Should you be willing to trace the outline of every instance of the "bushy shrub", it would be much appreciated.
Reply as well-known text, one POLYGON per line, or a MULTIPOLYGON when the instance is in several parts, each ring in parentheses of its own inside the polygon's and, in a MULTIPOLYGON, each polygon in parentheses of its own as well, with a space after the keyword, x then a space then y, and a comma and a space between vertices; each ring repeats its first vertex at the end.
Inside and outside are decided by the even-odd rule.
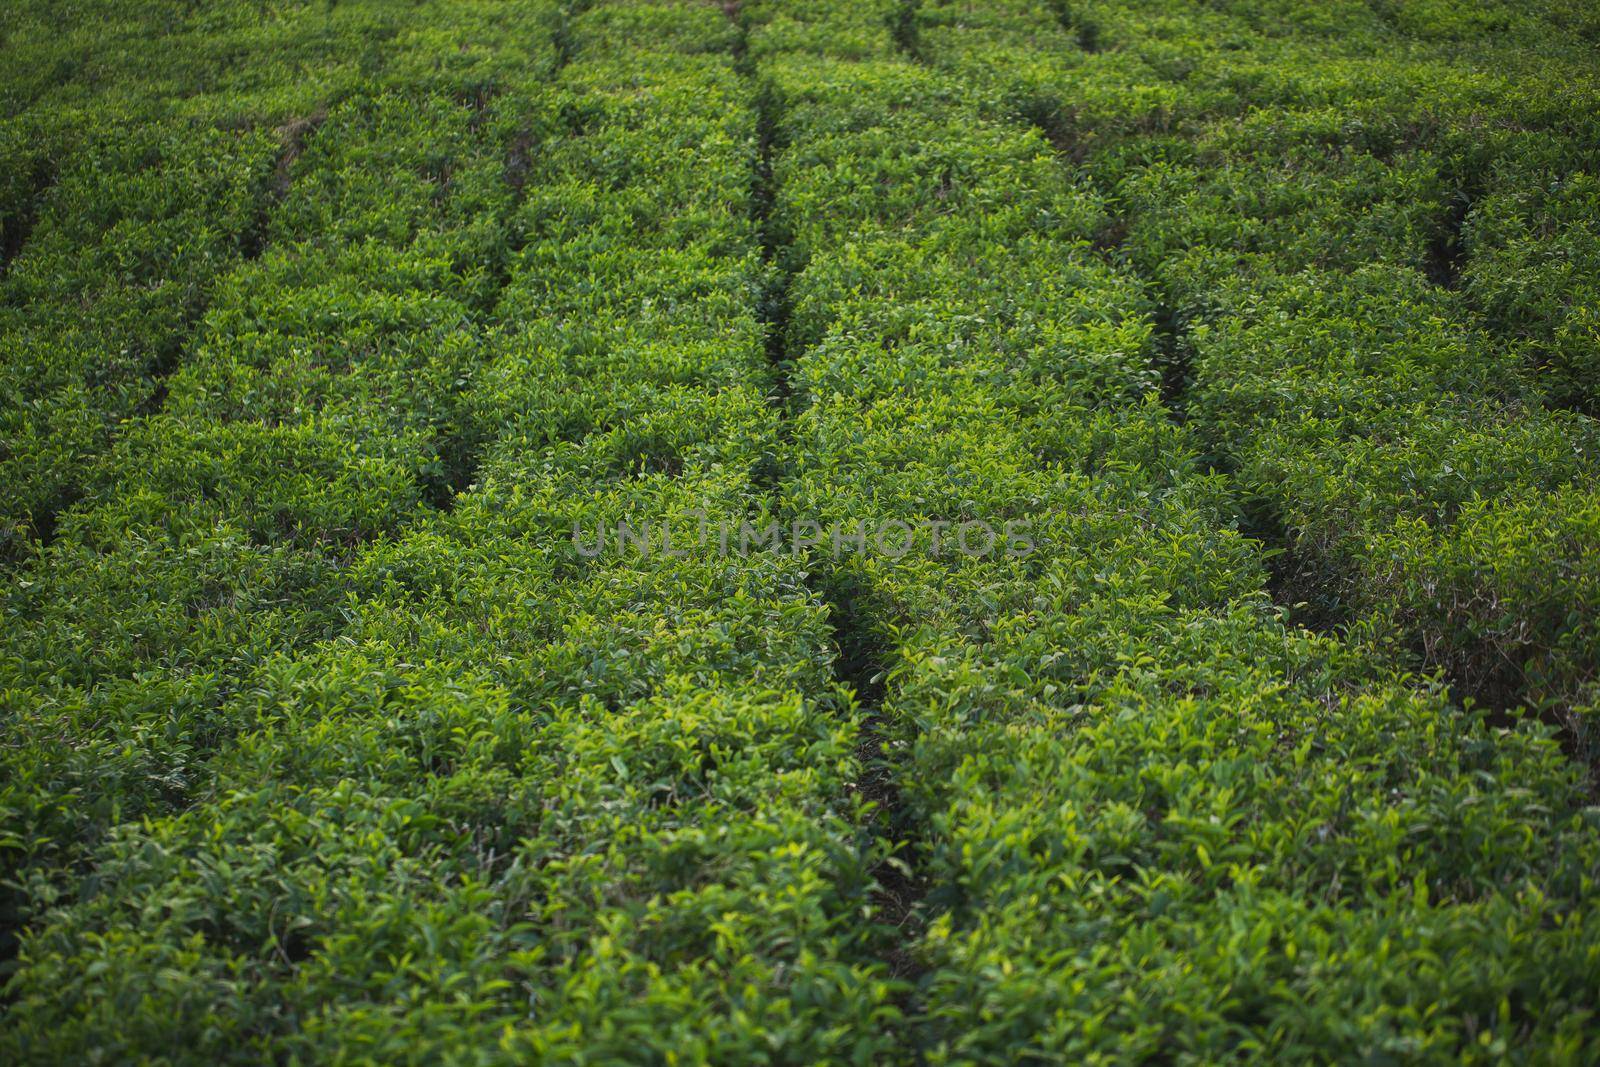
POLYGON ((1520 703, 1561 718, 1586 743, 1599 697, 1596 447, 1584 362, 1594 83, 1574 6, 1168 0, 680 3, 675 0, 171 5, 18 5, 0 97, 14 105, 0 190, 8 534, 0 672, 0 916, 6 1060, 509 1062, 1595 1061, 1600 831, 1585 770, 1520 703), (873 542, 724 551, 695 533, 706 522, 920 528, 909 553, 873 542), (1324 599, 1325 633, 1299 627, 1302 578, 1324 599), (1006 539, 964 552, 963 521, 1006 539), (654 541, 618 544, 619 521, 654 541))

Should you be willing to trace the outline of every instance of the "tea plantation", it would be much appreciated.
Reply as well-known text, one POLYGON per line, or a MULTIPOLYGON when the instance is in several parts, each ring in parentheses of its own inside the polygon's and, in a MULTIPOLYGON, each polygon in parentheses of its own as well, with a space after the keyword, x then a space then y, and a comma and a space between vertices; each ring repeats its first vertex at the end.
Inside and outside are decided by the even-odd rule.
POLYGON ((888 1064, 1600 1063, 1600 2, 1582 0, 6 0, 0 56, 0 1063, 888 1064))

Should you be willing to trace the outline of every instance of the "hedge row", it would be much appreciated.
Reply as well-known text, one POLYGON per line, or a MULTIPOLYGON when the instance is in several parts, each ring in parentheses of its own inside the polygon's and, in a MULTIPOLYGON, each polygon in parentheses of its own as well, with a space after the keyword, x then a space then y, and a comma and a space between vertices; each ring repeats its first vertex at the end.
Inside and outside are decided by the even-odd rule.
MULTIPOLYGON (((1432 662, 1486 663, 1471 616, 1494 596, 1493 655, 1520 661, 1517 691, 1576 707, 1588 654, 1593 430, 1581 411, 1584 310, 1534 234, 1585 254, 1584 183, 1530 178, 1583 169, 1582 51, 1554 31, 1593 32, 1582 5, 1097 3, 538 1, 414 7, 129 8, 84 68, 3 83, 41 115, 148 105, 151 117, 62 156, 70 181, 49 186, 4 287, 146 264, 4 304, 17 320, 169 272, 195 295, 167 345, 181 359, 120 378, 160 399, 73 454, 78 500, 10 577, 0 649, 0 829, 10 973, 0 1057, 31 1060, 958 1062, 1282 1059, 1590 1062, 1598 1058, 1600 824, 1580 770, 1536 723, 1497 724, 1401 666, 1388 643, 1303 631, 1268 599, 1272 554, 1242 532, 1241 506, 1288 526, 1371 636, 1416 635, 1432 662), (700 525, 912 526, 912 551, 721 552, 700 525), (136 224, 64 229, 110 148, 151 143, 181 162, 134 200, 136 224), (315 102, 238 130, 141 75, 119 44, 164 25, 183 77, 242 102, 315 102), (218 227, 213 274, 153 238, 183 219, 218 227), (963 520, 1026 530, 1026 551, 953 551, 963 520), (296 65, 235 63, 225 43, 278 36, 296 65), (254 147, 239 170, 213 166, 229 136, 254 147), (652 551, 617 544, 617 522, 650 532, 652 551), (1495 289, 1494 256, 1529 281, 1495 289)), ((48 58, 44 6, 5 32, 48 58)))
MULTIPOLYGON (((487 358, 484 319, 494 303, 498 272, 508 259, 515 194, 511 157, 526 135, 527 98, 373 88, 347 97, 295 133, 292 153, 267 152, 274 189, 263 205, 238 197, 241 214, 261 212, 260 255, 192 256, 184 227, 203 223, 181 201, 208 181, 214 161, 192 156, 185 172, 155 171, 137 188, 113 170, 88 169, 74 224, 41 229, 5 283, 15 289, 58 281, 33 265, 72 263, 92 278, 140 256, 144 241, 195 258, 184 277, 209 305, 189 337, 176 308, 164 334, 140 301, 176 302, 175 283, 106 283, 147 314, 137 323, 110 318, 111 296, 92 307, 85 330, 128 330, 124 339, 173 345, 162 381, 129 365, 116 394, 100 379, 116 368, 87 343, 72 349, 77 366, 55 365, 61 388, 30 411, 94 433, 71 458, 85 460, 116 431, 116 441, 92 464, 20 448, 7 459, 75 486, 79 502, 59 515, 55 540, 27 557, 6 588, 6 632, 0 644, 0 683, 5 719, 6 926, 49 903, 73 881, 75 865, 111 825, 182 805, 209 781, 208 754, 231 727, 219 707, 270 652, 323 638, 342 624, 349 558, 359 543, 414 520, 452 489, 463 384, 487 358), (143 187, 153 209, 128 226, 92 213, 88 202, 127 205, 143 187), (90 195, 97 181, 112 182, 123 198, 90 195), (69 374, 82 370, 95 389, 80 395, 69 374)), ((20 320, 78 330, 69 281, 15 309, 20 320)), ((536 90, 554 54, 537 20, 496 46, 522 56, 536 90)), ((472 40, 437 42, 447 56, 472 40)), ((132 144, 161 129, 136 128, 132 144)))
MULTIPOLYGON (((1600 538, 1600 430, 1582 413, 1582 346, 1558 338, 1583 329, 1585 289, 1570 287, 1571 316, 1518 311, 1512 242, 1497 231, 1507 198, 1542 185, 1551 172, 1581 177, 1600 162, 1592 151, 1593 72, 1574 70, 1560 51, 1548 57, 1499 42, 1493 54, 1513 70, 1546 58, 1558 77, 1518 77, 1520 92, 1500 94, 1497 78, 1452 55, 1441 90, 1420 90, 1409 110, 1430 115, 1432 128, 1395 131, 1382 139, 1331 133, 1327 114, 1257 113, 1204 130, 1122 180, 1132 257, 1168 292, 1176 318, 1193 323, 1190 410, 1256 507, 1285 531, 1313 582, 1306 594, 1357 620, 1374 618, 1417 648, 1469 695, 1502 707, 1525 702, 1565 713, 1582 749, 1588 746, 1600 654, 1600 576, 1587 547, 1600 538), (1524 116, 1512 130, 1495 129, 1513 114, 1524 116)), ((1370 108, 1374 95, 1355 85, 1331 102, 1339 110, 1370 108)), ((1584 234, 1579 222, 1549 234, 1558 257, 1584 234)), ((1385 63, 1396 70, 1447 66, 1426 53, 1385 63)))
MULTIPOLYGON (((482 464, 447 509, 415 509, 416 458, 429 453, 415 401, 432 396, 428 366, 402 357, 449 350, 433 333, 366 334, 338 376, 319 374, 311 343, 292 404, 230 360, 227 377, 185 370, 171 392, 223 419, 217 382, 259 381, 247 411, 338 445, 352 475, 334 490, 272 501, 295 517, 262 551, 327 561, 306 584, 268 579, 283 606, 276 635, 259 606, 236 682, 209 683, 202 721, 174 725, 177 738, 210 737, 187 808, 115 827, 80 883, 25 933, 2 1049, 31 1058, 156 1057, 177 1046, 192 1058, 562 1060, 866 1061, 885 1049, 892 987, 860 953, 877 846, 862 829, 857 710, 833 680, 828 610, 807 587, 804 561, 784 554, 576 553, 601 522, 673 523, 692 538, 698 514, 763 523, 780 427, 760 310, 767 283, 751 198, 758 140, 752 87, 735 72, 731 31, 717 8, 618 1, 577 14, 563 32, 570 61, 550 90, 517 89, 504 104, 535 130, 495 322, 439 401, 478 443, 482 464), (342 552, 328 550, 329 533, 360 532, 342 552)), ((440 326, 471 317, 473 278, 437 267, 486 211, 451 198, 410 218, 410 244, 380 243, 366 234, 359 200, 303 226, 339 239, 299 243, 283 270, 314 256, 396 271, 440 326)), ((342 115, 332 111, 281 210, 265 266, 306 211, 362 181, 404 206, 407 126, 397 119, 370 141, 334 134, 342 115), (368 144, 398 165, 374 174, 368 144), (368 163, 342 167, 336 148, 368 163)), ((267 265, 236 288, 239 305, 280 295, 267 265)), ((448 144, 449 114, 418 117, 418 144, 448 144)), ((293 307, 328 307, 315 335, 334 328, 335 304, 298 289, 293 307)), ((105 736, 126 744, 139 727, 127 722, 105 736)), ((467 158, 453 180, 477 189, 467 158)), ((177 762, 144 747, 151 770, 177 762)), ((257 321, 216 311, 212 323, 257 321)))
POLYGON ((6 85, 19 110, 0 127, 0 142, 10 148, 0 192, 0 240, 7 252, 0 286, 0 429, 7 443, 0 472, 13 490, 0 512, 0 552, 12 560, 27 553, 29 542, 52 537, 56 514, 81 495, 89 468, 127 421, 161 405, 165 379, 195 340, 195 326, 212 299, 212 285, 260 252, 271 212, 319 120, 342 101, 392 91, 483 107, 508 73, 553 62, 551 3, 513 9, 497 4, 452 5, 448 30, 435 4, 401 10, 375 4, 294 5, 263 25, 256 5, 207 6, 177 17, 167 4, 109 12, 93 4, 66 21, 71 33, 92 36, 95 47, 63 57, 61 39, 26 17, 10 33, 19 60, 7 73, 52 78, 35 93, 6 85), (145 54, 161 48, 180 62, 151 65, 145 54))
POLYGON ((966 81, 991 112, 1035 122, 1115 205, 1115 219, 1097 239, 1151 280, 1166 325, 1177 332, 1164 369, 1214 462, 1229 473, 1256 528, 1292 550, 1281 566, 1289 598, 1310 602, 1313 616, 1380 635, 1428 668, 1442 668, 1460 693, 1501 709, 1526 704, 1564 719, 1579 752, 1590 752, 1600 647, 1600 577, 1587 546, 1600 539, 1596 424, 1591 417, 1592 292, 1580 276, 1594 241, 1582 205, 1596 164, 1594 104, 1600 95, 1587 45, 1560 30, 1575 13, 1558 5, 1510 13, 1496 34, 1476 37, 1462 5, 1409 4, 1374 13, 1359 4, 1335 25, 1311 24, 1274 5, 1074 5, 1064 18, 1012 4, 971 17, 957 4, 927 4, 921 12, 923 56, 966 81), (1092 17, 1101 30, 1096 53, 1060 45, 1060 30, 1092 17), (998 49, 1011 58, 1003 70, 985 59, 998 49))
MULTIPOLYGON (((916 554, 829 560, 827 581, 881 657, 883 766, 898 785, 913 866, 926 891, 913 955, 923 967, 903 1041, 931 1062, 1259 1058, 1588 1061, 1597 1053, 1592 1001, 1600 979, 1600 929, 1592 902, 1600 844, 1580 773, 1538 726, 1498 730, 1368 648, 1286 626, 1265 596, 1265 554, 1236 531, 1229 481, 1206 470, 1203 435, 1170 419, 1155 394, 1162 361, 1155 291, 1103 246, 1119 215, 1041 134, 1013 117, 1037 119, 1045 58, 1024 65, 1038 81, 1024 93, 1015 69, 995 72, 988 55, 1062 37, 1015 4, 1021 35, 963 4, 924 6, 911 47, 890 4, 871 50, 860 39, 864 5, 754 4, 752 48, 783 99, 776 204, 791 247, 797 462, 783 489, 795 515, 1031 521, 1036 551, 1021 560, 916 554), (794 33, 838 9, 838 32, 794 33)), ((1239 349, 1215 372, 1257 368, 1266 355, 1239 349)))

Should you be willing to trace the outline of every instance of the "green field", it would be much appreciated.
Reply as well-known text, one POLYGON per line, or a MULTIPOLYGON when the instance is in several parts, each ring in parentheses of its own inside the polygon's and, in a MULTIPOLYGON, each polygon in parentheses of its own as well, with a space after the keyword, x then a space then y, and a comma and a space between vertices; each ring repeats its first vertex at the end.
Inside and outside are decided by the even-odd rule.
POLYGON ((0 1063, 1600 1064, 1600 2, 1583 0, 0 0, 0 1063))

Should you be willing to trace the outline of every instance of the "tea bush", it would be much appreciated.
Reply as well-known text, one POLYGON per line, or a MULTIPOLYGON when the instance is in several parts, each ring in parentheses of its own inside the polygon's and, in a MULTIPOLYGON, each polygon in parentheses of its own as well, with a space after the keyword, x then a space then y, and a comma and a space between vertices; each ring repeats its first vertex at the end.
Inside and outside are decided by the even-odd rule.
POLYGON ((1580 4, 1194 2, 479 0, 465 4, 170 4, 17 4, 0 69, 3 237, 5 630, 0 639, 0 942, 6 1003, 0 1057, 19 1062, 1215 1062, 1251 1060, 1588 1063, 1600 1057, 1600 836, 1588 744, 1600 695, 1600 521, 1593 388, 1594 17, 1580 4), (823 531, 815 541, 718 550, 726 526, 823 531), (827 533, 899 525, 914 539, 901 553, 866 531, 844 548, 827 533))

